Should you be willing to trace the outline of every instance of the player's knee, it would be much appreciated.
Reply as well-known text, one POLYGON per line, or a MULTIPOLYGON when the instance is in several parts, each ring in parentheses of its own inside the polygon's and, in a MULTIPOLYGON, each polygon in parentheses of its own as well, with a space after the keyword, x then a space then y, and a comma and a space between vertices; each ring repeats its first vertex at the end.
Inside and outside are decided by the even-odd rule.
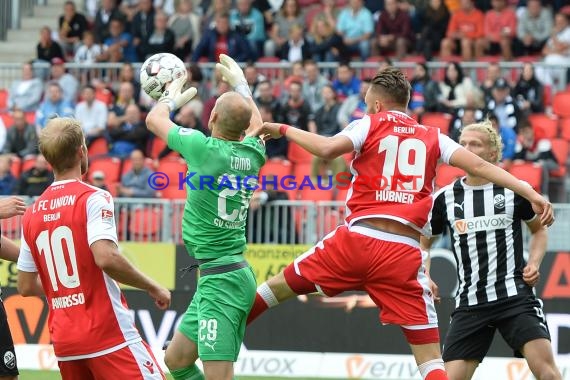
POLYGON ((219 361, 221 362, 204 362, 204 375, 207 380, 233 380, 233 364, 230 362, 225 362, 219 361))
POLYGON ((536 376, 538 380, 562 380, 562 377, 560 373, 556 367, 551 365, 545 365, 534 375, 536 376))
POLYGON ((187 367, 193 364, 193 362, 191 362, 191 358, 186 357, 177 352, 170 345, 165 353, 164 360, 166 366, 171 370, 179 369, 187 367))

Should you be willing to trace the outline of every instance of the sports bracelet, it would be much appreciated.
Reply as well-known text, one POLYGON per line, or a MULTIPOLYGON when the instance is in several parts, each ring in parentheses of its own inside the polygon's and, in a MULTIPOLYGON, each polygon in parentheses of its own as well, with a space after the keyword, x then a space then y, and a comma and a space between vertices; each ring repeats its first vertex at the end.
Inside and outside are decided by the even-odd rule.
POLYGON ((284 124, 281 124, 279 128, 279 132, 283 137, 284 135, 285 137, 287 129, 291 126, 289 126, 284 124))
POLYGON ((237 85, 234 90, 241 95, 246 98, 252 98, 251 89, 250 91, 249 85, 248 85, 244 83, 241 83, 237 85))

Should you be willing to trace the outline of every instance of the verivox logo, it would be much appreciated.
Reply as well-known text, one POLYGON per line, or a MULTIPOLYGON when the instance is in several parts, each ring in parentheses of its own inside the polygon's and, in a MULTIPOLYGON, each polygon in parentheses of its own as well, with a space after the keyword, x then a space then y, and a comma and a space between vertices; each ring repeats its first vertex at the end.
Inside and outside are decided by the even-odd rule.
POLYGON ((465 219, 456 220, 453 224, 455 231, 459 234, 464 234, 491 230, 502 229, 506 228, 513 222, 512 218, 506 215, 496 215, 488 217, 484 216, 465 219))

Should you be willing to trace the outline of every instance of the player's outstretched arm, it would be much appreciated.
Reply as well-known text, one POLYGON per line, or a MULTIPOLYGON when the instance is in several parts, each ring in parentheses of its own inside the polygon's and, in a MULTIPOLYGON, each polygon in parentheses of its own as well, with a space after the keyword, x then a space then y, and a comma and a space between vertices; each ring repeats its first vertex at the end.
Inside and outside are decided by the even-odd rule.
POLYGON ((549 226, 554 222, 554 218, 552 206, 549 202, 532 188, 501 168, 486 161, 476 155, 461 147, 452 154, 449 163, 464 170, 474 176, 484 178, 500 186, 508 188, 526 199, 530 202, 535 213, 540 215, 541 224, 549 226))
POLYGON ((264 123, 262 127, 252 132, 259 136, 264 135, 275 139, 284 136, 289 140, 293 141, 312 154, 319 157, 330 160, 347 153, 351 153, 354 149, 354 145, 349 137, 340 135, 330 137, 326 137, 283 124, 275 123, 264 123))
POLYGON ((14 262, 18 262, 19 252, 19 247, 11 240, 2 235, 0 238, 0 258, 10 261, 14 262))
POLYGON ((175 125, 170 119, 170 113, 177 110, 192 99, 197 93, 196 88, 192 87, 183 92, 182 89, 186 81, 186 75, 169 83, 165 91, 155 106, 151 109, 146 118, 146 123, 148 130, 164 141, 168 141, 168 131, 175 125))
POLYGON ((94 242, 91 246, 96 265, 117 282, 147 291, 154 300, 158 308, 165 309, 170 306, 171 295, 169 291, 165 288, 133 266, 126 258, 121 255, 117 246, 112 240, 101 239, 94 242))
POLYGON ((237 92, 243 96, 249 104, 252 111, 252 115, 249 128, 245 131, 246 135, 251 135, 252 131, 261 127, 263 123, 261 115, 259 110, 253 99, 253 97, 242 69, 232 58, 222 53, 219 58, 220 62, 216 64, 216 69, 219 70, 225 80, 232 86, 233 90, 237 92))

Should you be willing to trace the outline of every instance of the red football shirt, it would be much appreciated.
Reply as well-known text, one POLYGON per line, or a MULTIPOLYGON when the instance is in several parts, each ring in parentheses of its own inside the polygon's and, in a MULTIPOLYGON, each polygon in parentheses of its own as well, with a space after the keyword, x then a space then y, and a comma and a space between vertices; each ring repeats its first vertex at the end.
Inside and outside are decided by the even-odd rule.
POLYGON ((106 274, 96 265, 90 245, 99 240, 109 240, 117 242, 113 199, 109 193, 79 181, 71 180, 54 182, 24 214, 20 255, 17 266, 19 270, 27 272, 38 272, 50 309, 48 324, 55 353, 59 361, 82 359, 109 353, 141 340, 126 302, 117 283, 106 274))
POLYGON ((338 134, 352 139, 356 153, 350 169, 353 176, 347 196, 346 211, 346 222, 351 226, 355 221, 367 218, 383 218, 392 219, 410 226, 424 234, 430 235, 428 216, 432 206, 432 195, 437 163, 440 158, 447 163, 453 153, 460 146, 445 135, 440 134, 439 129, 418 124, 415 120, 402 112, 390 111, 366 116, 353 122, 338 134))

